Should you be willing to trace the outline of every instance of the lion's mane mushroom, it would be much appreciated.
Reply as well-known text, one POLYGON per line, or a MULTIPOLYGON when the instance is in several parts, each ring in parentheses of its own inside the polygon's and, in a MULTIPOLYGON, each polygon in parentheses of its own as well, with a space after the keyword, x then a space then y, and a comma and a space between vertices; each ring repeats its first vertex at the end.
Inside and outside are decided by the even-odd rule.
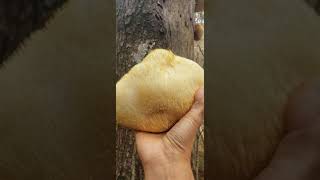
POLYGON ((166 131, 174 125, 179 119, 184 116, 193 104, 195 92, 204 84, 204 69, 196 63, 188 59, 176 55, 169 50, 157 49, 152 51, 144 58, 142 62, 136 65, 116 83, 116 118, 119 125, 135 130, 158 133, 166 131))

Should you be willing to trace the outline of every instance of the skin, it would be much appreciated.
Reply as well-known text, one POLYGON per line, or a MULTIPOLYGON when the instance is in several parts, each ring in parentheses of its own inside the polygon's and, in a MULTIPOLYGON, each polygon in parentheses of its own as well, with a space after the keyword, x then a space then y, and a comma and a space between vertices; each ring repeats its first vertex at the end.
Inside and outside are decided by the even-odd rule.
POLYGON ((285 114, 286 126, 286 134, 279 146, 272 160, 269 165, 255 180, 266 180, 270 179, 275 180, 281 180, 285 179, 296 180, 311 180, 320 179, 320 80, 310 82, 303 84, 289 96, 287 107, 285 114))
MULTIPOLYGON (((286 128, 286 133, 269 164, 254 180, 282 180, 286 179, 295 180, 309 180, 320 179, 320 80, 303 84, 294 91, 289 97, 285 112, 286 128)), ((191 168, 191 158, 192 146, 196 136, 197 131, 203 122, 204 102, 203 87, 196 92, 194 104, 190 111, 173 127, 167 133, 156 134, 141 132, 136 132, 136 143, 139 156, 143 166, 146 180, 169 180, 173 179, 178 180, 194 180, 191 168)))
POLYGON ((146 180, 193 180, 194 178, 191 167, 191 157, 192 147, 198 130, 203 123, 204 101, 204 95, 203 88, 200 88, 195 95, 195 101, 190 111, 169 130, 168 132, 160 134, 156 134, 141 132, 136 132, 136 142, 138 154, 143 166, 146 180))

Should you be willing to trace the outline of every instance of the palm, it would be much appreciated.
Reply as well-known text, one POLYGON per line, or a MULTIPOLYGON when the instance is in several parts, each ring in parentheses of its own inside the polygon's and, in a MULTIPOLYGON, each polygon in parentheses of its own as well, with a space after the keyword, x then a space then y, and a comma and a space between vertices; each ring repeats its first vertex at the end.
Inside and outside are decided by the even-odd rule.
POLYGON ((156 134, 141 132, 137 132, 136 135, 136 140, 137 150, 140 158, 143 163, 143 164, 148 163, 157 159, 159 159, 159 160, 164 158, 164 154, 163 137, 166 135, 164 134, 156 134))
POLYGON ((197 93, 195 97, 195 102, 192 107, 190 111, 175 124, 169 131, 164 133, 158 134, 143 132, 136 132, 136 145, 139 157, 143 165, 155 163, 159 164, 160 163, 167 164, 173 161, 189 161, 191 157, 192 146, 196 135, 197 131, 203 122, 204 97, 203 92, 203 87, 197 93))

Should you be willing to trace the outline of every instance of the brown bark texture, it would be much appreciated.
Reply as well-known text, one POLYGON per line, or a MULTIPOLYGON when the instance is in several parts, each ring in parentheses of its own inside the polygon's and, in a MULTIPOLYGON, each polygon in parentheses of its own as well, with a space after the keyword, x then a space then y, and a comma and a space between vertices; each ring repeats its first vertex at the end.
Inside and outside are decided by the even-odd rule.
POLYGON ((195 0, 195 12, 199 12, 204 11, 204 0, 195 0))
MULTIPOLYGON (((118 80, 136 64, 140 62, 150 50, 157 48, 171 49, 176 54, 190 59, 194 59, 193 21, 194 3, 188 0, 167 1, 166 0, 116 0, 117 33, 116 46, 117 50, 116 65, 116 76, 118 80)), ((136 153, 134 137, 134 131, 117 127, 116 151, 117 165, 117 179, 122 180, 130 180, 143 179, 143 170, 136 153)), ((196 176, 199 174, 197 169, 198 155, 196 149, 193 155, 193 168, 196 176)), ((199 145, 196 141, 195 146, 199 145)))

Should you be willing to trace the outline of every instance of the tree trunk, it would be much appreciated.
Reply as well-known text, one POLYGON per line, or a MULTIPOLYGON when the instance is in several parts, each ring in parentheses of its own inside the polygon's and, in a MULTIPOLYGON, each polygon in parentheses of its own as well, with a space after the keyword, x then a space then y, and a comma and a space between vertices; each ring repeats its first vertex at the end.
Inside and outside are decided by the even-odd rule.
POLYGON ((199 12, 204 11, 204 0, 194 0, 196 1, 195 8, 195 12, 199 12))
POLYGON ((6 59, 15 51, 24 40, 30 36, 32 32, 44 28, 48 20, 54 15, 55 11, 63 5, 67 0, 4 0, 0 0, 0 67, 3 62, 6 59))
MULTIPOLYGON (((141 61, 150 50, 157 48, 169 49, 178 55, 191 59, 194 58, 193 22, 194 5, 192 1, 186 0, 173 1, 159 0, 117 0, 116 10, 117 22, 117 55, 116 68, 117 80, 119 80, 128 70, 141 61)), ((134 132, 130 130, 119 127, 117 127, 117 144, 116 148, 117 152, 117 179, 121 180, 138 179, 143 179, 143 170, 136 154, 134 139, 134 132)), ((193 163, 195 175, 198 174, 195 165, 197 164, 193 163)), ((197 155, 193 155, 193 159, 197 160, 197 155)))

